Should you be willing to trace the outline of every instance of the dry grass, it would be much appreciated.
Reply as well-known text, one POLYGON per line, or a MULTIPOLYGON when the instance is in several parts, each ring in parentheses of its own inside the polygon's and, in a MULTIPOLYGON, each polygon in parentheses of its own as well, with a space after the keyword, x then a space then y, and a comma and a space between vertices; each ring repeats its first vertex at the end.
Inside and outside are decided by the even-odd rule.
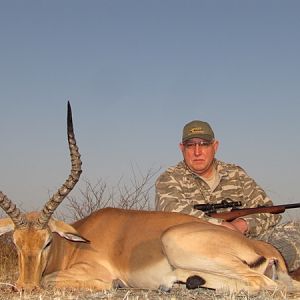
POLYGON ((5 283, 12 284, 13 284, 17 278, 18 273, 17 264, 17 255, 15 247, 12 241, 12 237, 11 233, 8 233, 1 236, 0 237, 0 250, 1 248, 0 255, 0 288, 1 288, 7 284, 5 283))
POLYGON ((190 291, 180 288, 175 288, 169 293, 155 291, 132 289, 125 289, 105 291, 75 290, 58 290, 52 289, 23 293, 25 292, 12 291, 11 287, 8 286, 1 289, 0 299, 30 299, 37 300, 68 299, 72 300, 77 299, 106 299, 129 300, 140 300, 144 299, 155 300, 177 300, 186 299, 209 300, 269 300, 273 299, 277 300, 290 299, 300 299, 298 295, 286 295, 285 293, 279 292, 274 293, 262 292, 258 295, 254 296, 250 296, 246 293, 241 292, 237 294, 229 293, 217 293, 211 290, 201 289, 190 291))
POLYGON ((192 291, 189 291, 185 289, 178 289, 174 288, 170 293, 166 293, 157 291, 126 289, 121 290, 101 291, 77 290, 52 290, 54 289, 25 293, 12 291, 10 287, 6 287, 1 289, 0 299, 9 299, 18 300, 16 299, 50 300, 68 299, 72 300, 77 299, 105 299, 128 300, 140 300, 144 299, 155 300, 177 300, 186 299, 209 300, 269 300, 273 299, 277 300, 290 299, 300 299, 297 295, 291 295, 289 296, 284 293, 279 292, 275 293, 262 292, 258 295, 254 296, 250 296, 246 293, 233 294, 227 293, 217 293, 210 290, 200 289, 192 291))

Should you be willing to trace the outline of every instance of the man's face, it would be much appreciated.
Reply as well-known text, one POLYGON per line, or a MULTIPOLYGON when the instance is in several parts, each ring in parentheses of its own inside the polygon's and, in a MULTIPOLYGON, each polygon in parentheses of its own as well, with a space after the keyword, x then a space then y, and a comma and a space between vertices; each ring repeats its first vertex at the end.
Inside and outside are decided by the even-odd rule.
POLYGON ((210 176, 213 168, 213 163, 218 147, 219 142, 215 140, 211 142, 198 138, 194 138, 180 144, 180 148, 183 154, 185 162, 190 169, 195 173, 201 176, 206 177, 210 176))

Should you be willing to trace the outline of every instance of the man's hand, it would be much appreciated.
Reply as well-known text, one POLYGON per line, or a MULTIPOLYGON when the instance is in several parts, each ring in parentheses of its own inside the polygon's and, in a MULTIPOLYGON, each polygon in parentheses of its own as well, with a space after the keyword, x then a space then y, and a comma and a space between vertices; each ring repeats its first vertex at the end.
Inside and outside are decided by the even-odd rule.
POLYGON ((245 220, 241 218, 238 218, 230 222, 228 222, 224 221, 221 225, 232 230, 238 231, 242 233, 243 234, 247 232, 248 228, 247 224, 245 220))

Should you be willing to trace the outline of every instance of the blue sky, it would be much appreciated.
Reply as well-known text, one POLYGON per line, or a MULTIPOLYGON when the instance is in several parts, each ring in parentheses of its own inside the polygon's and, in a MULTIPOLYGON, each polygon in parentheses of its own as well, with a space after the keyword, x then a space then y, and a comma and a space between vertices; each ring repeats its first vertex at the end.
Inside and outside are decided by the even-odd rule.
POLYGON ((133 165, 143 173, 150 169, 166 168, 182 159, 178 147, 183 125, 193 119, 205 120, 211 124, 220 143, 218 159, 242 165, 269 194, 276 204, 300 201, 298 189, 300 109, 300 28, 300 1, 208 1, 196 0, 78 1, 20 1, 0 1, 0 86, 0 134, 1 138, 0 189, 26 210, 39 208, 64 181, 70 168, 66 138, 66 101, 71 100, 75 131, 83 162, 83 178, 95 183, 100 179, 113 185, 121 178, 130 178, 133 165))

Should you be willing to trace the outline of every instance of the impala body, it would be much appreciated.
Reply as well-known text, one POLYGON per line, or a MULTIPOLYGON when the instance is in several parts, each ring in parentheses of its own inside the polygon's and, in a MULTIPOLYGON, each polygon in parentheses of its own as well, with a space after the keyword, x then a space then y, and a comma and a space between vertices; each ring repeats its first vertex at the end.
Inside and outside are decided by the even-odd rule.
POLYGON ((68 104, 68 138, 72 167, 69 177, 57 192, 50 198, 41 211, 24 214, 0 191, 0 206, 8 214, 8 218, 0 220, 0 234, 13 230, 13 239, 18 252, 19 277, 16 285, 22 289, 31 289, 50 286, 61 287, 104 289, 115 287, 128 287, 169 290, 176 282, 185 283, 188 288, 206 287, 215 289, 224 288, 234 291, 243 289, 254 292, 264 289, 273 290, 288 285, 289 290, 299 290, 299 284, 288 276, 284 260, 278 251, 272 246, 264 242, 247 239, 242 234, 191 216, 177 213, 125 210, 113 208, 104 208, 70 225, 52 218, 52 214, 78 181, 81 173, 81 160, 74 136, 70 104, 68 104))

